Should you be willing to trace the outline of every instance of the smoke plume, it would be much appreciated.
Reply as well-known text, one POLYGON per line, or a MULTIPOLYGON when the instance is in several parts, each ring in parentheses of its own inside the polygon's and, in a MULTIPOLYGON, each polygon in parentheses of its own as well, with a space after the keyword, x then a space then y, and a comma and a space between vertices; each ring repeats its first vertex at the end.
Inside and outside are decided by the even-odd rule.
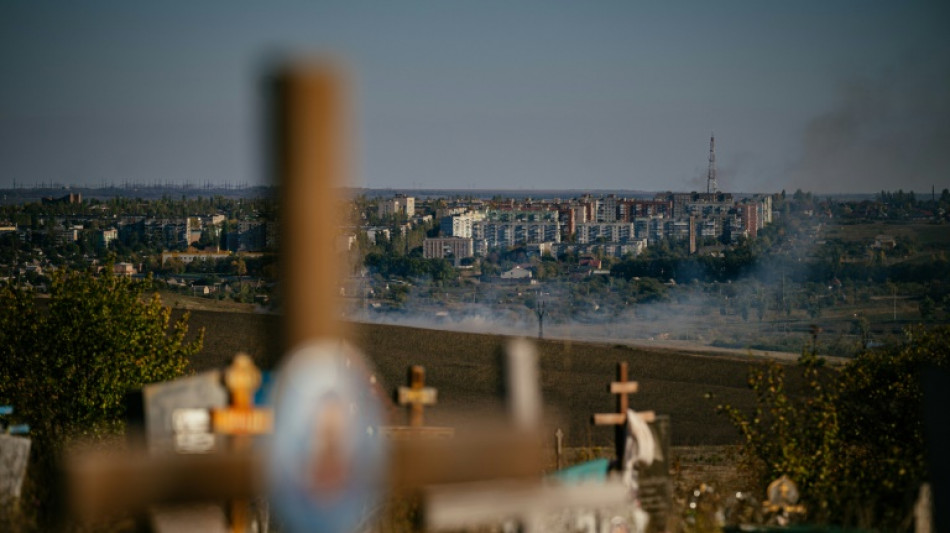
POLYGON ((819 192, 872 192, 898 189, 924 191, 932 186, 947 186, 950 179, 950 88, 950 61, 941 57, 938 61, 909 60, 878 76, 852 80, 840 86, 837 107, 810 120, 806 128, 800 162, 790 171, 788 187, 819 192))

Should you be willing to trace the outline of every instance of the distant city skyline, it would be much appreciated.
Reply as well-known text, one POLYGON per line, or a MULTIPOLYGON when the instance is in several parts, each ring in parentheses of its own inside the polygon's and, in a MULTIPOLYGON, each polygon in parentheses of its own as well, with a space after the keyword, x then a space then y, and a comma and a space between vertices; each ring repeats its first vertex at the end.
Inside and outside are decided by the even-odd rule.
POLYGON ((49 182, 93 186, 112 183, 268 184, 262 149, 261 78, 265 61, 282 51, 298 54, 330 52, 346 61, 355 82, 355 186, 371 188, 705 191, 709 136, 715 132, 719 189, 738 192, 812 191, 820 194, 905 189, 923 193, 950 187, 950 11, 941 1, 894 2, 850 0, 823 2, 499 2, 300 2, 114 3, 96 0, 79 4, 4 2, 0 8, 0 188, 49 182))

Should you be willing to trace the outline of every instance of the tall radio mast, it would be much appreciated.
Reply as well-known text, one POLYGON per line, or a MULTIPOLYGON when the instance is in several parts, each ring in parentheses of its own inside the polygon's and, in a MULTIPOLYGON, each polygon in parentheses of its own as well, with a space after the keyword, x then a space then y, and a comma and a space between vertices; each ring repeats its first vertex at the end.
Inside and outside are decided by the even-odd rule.
POLYGON ((716 170, 714 144, 714 135, 711 134, 709 156, 709 164, 707 178, 707 194, 713 194, 718 192, 718 188, 716 180, 716 170))

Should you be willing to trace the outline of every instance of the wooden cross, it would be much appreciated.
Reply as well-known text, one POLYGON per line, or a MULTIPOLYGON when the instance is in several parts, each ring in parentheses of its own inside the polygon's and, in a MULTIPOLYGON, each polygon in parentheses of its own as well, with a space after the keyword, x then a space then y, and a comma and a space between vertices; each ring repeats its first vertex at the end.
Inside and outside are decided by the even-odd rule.
MULTIPOLYGON (((628 395, 638 392, 638 382, 628 380, 628 365, 625 361, 618 364, 618 381, 611 382, 608 387, 609 393, 617 395, 617 412, 593 414, 593 425, 615 425, 615 445, 618 463, 623 460, 625 450, 627 414, 629 403, 628 395)), ((640 418, 646 422, 654 422, 655 414, 652 410, 637 413, 640 418)))
POLYGON ((419 365, 414 365, 410 368, 409 377, 409 387, 400 386, 397 390, 397 400, 399 405, 405 406, 409 405, 410 417, 409 425, 412 427, 423 427, 423 414, 424 406, 437 404, 437 389, 430 387, 425 387, 425 368, 419 365))
MULTIPOLYGON (((346 175, 344 84, 336 67, 293 66, 280 74, 272 87, 276 102, 275 159, 281 190, 281 242, 285 303, 284 344, 287 351, 322 341, 345 338, 336 298, 339 293, 338 262, 333 254, 335 230, 339 225, 337 195, 346 175)), ((203 455, 177 455, 158 458, 96 454, 79 457, 69 465, 73 509, 80 520, 103 516, 117 511, 138 512, 157 503, 251 499, 262 493, 263 458, 241 443, 281 422, 250 407, 250 394, 258 379, 241 364, 227 380, 233 398, 232 407, 214 412, 215 429, 236 436, 231 453, 203 455)), ((519 382, 533 382, 536 399, 526 387, 509 387, 516 431, 502 431, 458 441, 418 439, 395 440, 390 444, 388 470, 379 473, 393 490, 415 490, 434 483, 455 483, 499 478, 536 480, 541 470, 538 442, 529 425, 540 405, 536 374, 519 382)), ((426 396, 423 379, 415 393, 410 380, 408 399, 418 401, 419 425, 426 396)), ((512 371, 510 378, 525 374, 512 371)))
MULTIPOLYGON (((231 407, 212 409, 212 425, 215 432, 232 436, 232 450, 243 454, 249 451, 253 435, 269 434, 273 432, 273 411, 268 408, 253 408, 253 395, 261 385, 261 373, 247 354, 240 353, 235 358, 232 364, 225 373, 225 383, 231 395, 231 407)), ((230 525, 232 533, 244 533, 247 529, 250 503, 245 497, 230 501, 230 525)))
POLYGON ((391 439, 416 438, 450 438, 454 436, 454 428, 444 427, 425 426, 423 422, 424 407, 437 404, 437 389, 425 386, 425 368, 415 364, 409 368, 409 386, 399 386, 396 391, 396 400, 399 405, 408 407, 410 417, 408 426, 383 426, 379 428, 383 435, 391 439))

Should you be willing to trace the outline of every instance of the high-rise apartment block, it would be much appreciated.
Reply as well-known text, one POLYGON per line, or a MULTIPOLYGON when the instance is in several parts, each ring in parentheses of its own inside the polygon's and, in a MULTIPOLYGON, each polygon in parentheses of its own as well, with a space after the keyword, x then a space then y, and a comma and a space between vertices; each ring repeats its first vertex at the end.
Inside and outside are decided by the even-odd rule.
POLYGON ((485 217, 484 213, 474 212, 467 212, 465 213, 455 214, 443 217, 440 222, 440 233, 444 236, 450 236, 468 238, 472 238, 473 234, 473 224, 484 219, 485 217))
POLYGON ((410 197, 403 195, 398 195, 392 198, 380 199, 378 205, 378 217, 383 218, 389 216, 403 214, 407 217, 412 217, 415 213, 415 201, 414 197, 410 197))
POLYGON ((453 237, 440 237, 438 238, 428 238, 423 241, 423 257, 428 259, 439 258, 452 259, 455 265, 459 266, 461 259, 474 256, 473 240, 471 238, 453 237))

